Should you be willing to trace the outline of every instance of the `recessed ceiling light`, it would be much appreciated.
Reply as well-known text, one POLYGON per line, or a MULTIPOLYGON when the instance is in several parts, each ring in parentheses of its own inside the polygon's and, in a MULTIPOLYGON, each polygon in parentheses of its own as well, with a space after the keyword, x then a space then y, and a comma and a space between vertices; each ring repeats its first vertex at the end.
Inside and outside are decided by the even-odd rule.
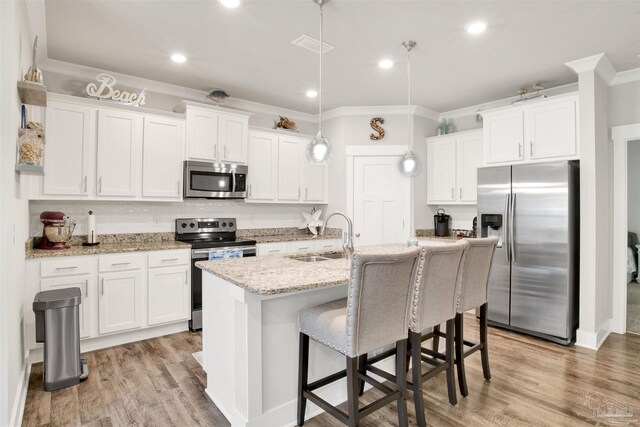
POLYGON ((177 63, 182 63, 186 62, 187 58, 183 55, 178 53, 171 55, 172 62, 173 61, 177 63))
POLYGON ((235 8, 239 6, 240 4, 240 0, 219 0, 222 5, 228 8, 235 8))
POLYGON ((465 25, 465 29, 468 33, 473 34, 477 34, 481 33, 485 31, 487 27, 486 23, 482 21, 474 21, 470 22, 465 25))
POLYGON ((318 93, 316 90, 311 89, 306 91, 306 96, 310 98, 314 98, 317 97, 318 93))
POLYGON ((378 64, 380 68, 387 69, 391 68, 394 64, 394 62, 390 59, 383 59, 379 61, 378 64))

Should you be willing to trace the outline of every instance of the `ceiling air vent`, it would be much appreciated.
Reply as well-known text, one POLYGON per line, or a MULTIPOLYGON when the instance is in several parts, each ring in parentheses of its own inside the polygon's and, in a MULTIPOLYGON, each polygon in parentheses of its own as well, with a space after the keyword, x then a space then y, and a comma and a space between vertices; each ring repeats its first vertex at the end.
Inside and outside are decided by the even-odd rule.
MULTIPOLYGON (((304 34, 292 41, 293 46, 294 45, 313 52, 317 54, 319 53, 320 44, 319 40, 309 36, 304 34)), ((323 42, 323 55, 335 48, 336 47, 325 42, 323 42)))

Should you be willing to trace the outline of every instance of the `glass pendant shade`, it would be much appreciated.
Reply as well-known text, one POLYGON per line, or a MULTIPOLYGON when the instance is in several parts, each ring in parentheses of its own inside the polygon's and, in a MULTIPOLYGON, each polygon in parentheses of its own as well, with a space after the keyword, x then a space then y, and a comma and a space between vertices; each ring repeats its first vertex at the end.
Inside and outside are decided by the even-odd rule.
POLYGON ((400 161, 399 165, 400 171, 403 175, 408 176, 414 176, 418 174, 420 170, 420 163, 418 159, 411 150, 403 155, 400 161))
POLYGON ((312 163, 319 164, 325 164, 330 159, 331 155, 331 146, 327 138, 319 131, 317 135, 309 142, 306 152, 308 161, 312 163))

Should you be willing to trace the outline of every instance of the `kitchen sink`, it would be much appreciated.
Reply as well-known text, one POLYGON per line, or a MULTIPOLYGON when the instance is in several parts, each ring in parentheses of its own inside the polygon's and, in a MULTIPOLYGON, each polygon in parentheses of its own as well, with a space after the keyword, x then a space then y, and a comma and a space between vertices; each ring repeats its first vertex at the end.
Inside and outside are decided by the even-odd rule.
POLYGON ((291 258, 294 260, 306 262, 314 262, 327 261, 330 259, 329 258, 322 256, 297 256, 291 258))
POLYGON ((332 253, 328 254, 324 254, 320 256, 326 258, 331 259, 340 259, 344 258, 344 254, 342 253, 332 253))

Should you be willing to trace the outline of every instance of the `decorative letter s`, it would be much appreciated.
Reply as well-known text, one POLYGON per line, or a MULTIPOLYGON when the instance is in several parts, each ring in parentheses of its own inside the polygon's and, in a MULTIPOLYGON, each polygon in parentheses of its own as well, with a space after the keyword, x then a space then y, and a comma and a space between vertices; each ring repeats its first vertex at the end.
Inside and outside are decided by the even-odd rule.
POLYGON ((376 123, 384 124, 384 119, 380 117, 374 117, 370 122, 370 126, 374 131, 378 132, 378 136, 373 133, 370 134, 370 139, 376 141, 376 140, 380 140, 385 137, 385 132, 383 128, 376 123))

